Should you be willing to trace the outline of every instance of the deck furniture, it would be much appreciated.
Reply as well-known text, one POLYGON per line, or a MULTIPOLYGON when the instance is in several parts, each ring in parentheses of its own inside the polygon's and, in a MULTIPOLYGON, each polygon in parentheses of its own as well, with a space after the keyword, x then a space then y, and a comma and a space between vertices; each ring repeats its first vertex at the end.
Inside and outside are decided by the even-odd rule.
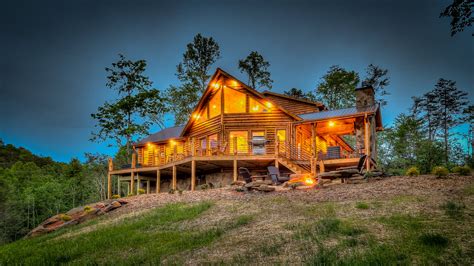
POLYGON ((278 168, 274 166, 267 166, 269 178, 270 177, 274 184, 279 184, 287 181, 290 180, 290 176, 287 174, 281 174, 278 168))
POLYGON ((239 170, 239 175, 242 176, 242 177, 246 183, 249 183, 255 180, 261 179, 264 180, 268 176, 264 175, 251 175, 249 170, 248 169, 244 167, 240 167, 239 170))

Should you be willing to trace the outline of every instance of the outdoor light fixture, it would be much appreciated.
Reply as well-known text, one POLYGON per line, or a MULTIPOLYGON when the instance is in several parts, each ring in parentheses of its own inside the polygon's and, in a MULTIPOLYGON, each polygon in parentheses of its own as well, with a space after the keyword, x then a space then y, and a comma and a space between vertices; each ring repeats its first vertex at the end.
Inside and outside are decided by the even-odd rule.
POLYGON ((218 89, 220 85, 218 84, 220 83, 213 83, 213 85, 212 85, 214 89, 218 89))
POLYGON ((176 141, 172 140, 170 140, 170 145, 172 146, 176 145, 176 141))
POLYGON ((330 126, 328 127, 332 127, 335 126, 335 122, 333 121, 329 121, 328 125, 330 126))
POLYGON ((266 105, 268 108, 272 108, 272 103, 268 102, 266 102, 266 105))

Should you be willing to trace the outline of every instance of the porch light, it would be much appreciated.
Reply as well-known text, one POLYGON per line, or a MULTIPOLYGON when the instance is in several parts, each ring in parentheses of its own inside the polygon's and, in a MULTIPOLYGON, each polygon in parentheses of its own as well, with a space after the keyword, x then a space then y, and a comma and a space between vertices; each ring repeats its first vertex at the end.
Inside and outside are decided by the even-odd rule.
POLYGON ((194 114, 193 117, 195 119, 199 119, 200 117, 200 115, 196 114, 194 114))
POLYGON ((334 127, 335 126, 335 122, 333 121, 329 121, 328 125, 330 126, 328 127, 334 127))
POLYGON ((238 86, 238 82, 234 80, 231 80, 230 83, 230 85, 236 87, 234 86, 238 86))
POLYGON ((176 145, 176 141, 172 140, 170 140, 170 144, 171 146, 175 146, 176 145))
POLYGON ((220 85, 218 84, 220 83, 215 82, 217 83, 213 83, 212 87, 215 89, 218 89, 220 85))
POLYGON ((212 108, 215 109, 216 109, 216 105, 212 105, 212 108))
POLYGON ((272 108, 273 105, 271 104, 273 103, 267 102, 265 104, 268 108, 272 108))

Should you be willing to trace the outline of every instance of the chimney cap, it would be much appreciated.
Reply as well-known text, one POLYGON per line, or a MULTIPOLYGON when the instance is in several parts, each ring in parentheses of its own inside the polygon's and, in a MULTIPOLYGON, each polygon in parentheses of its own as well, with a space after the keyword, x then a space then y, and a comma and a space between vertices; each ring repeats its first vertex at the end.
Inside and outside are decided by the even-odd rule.
POLYGON ((365 86, 354 89, 357 91, 360 90, 365 90, 369 89, 374 90, 373 86, 369 85, 370 86, 365 86))
POLYGON ((372 89, 370 90, 374 90, 374 86, 373 88, 372 85, 368 85, 370 86, 359 87, 361 88, 356 88, 356 91, 367 90, 372 89))

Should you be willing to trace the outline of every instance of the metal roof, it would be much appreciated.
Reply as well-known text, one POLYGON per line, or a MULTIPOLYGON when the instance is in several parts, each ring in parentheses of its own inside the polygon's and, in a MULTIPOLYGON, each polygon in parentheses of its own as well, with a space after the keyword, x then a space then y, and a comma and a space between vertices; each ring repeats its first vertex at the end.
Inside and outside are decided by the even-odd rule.
POLYGON ((143 145, 150 142, 159 142, 169 140, 167 139, 179 138, 184 126, 175 126, 177 127, 172 127, 164 129, 145 138, 135 143, 135 145, 143 145))
POLYGON ((340 117, 353 116, 361 115, 367 113, 372 113, 376 112, 378 107, 377 105, 372 105, 374 106, 369 106, 361 108, 352 107, 350 108, 331 110, 327 111, 323 111, 311 113, 307 113, 299 115, 303 120, 322 120, 340 117))

